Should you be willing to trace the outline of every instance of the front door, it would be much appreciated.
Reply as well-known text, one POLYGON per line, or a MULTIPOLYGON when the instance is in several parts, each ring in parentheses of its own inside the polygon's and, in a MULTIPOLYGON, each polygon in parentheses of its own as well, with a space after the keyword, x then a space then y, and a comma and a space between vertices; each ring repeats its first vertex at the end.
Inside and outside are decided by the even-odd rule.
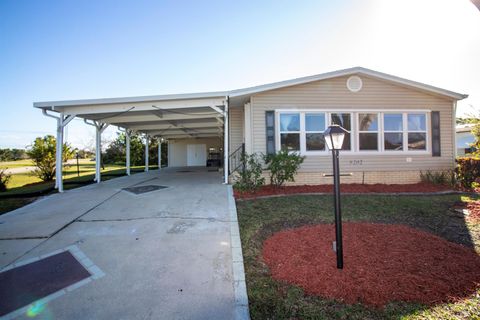
POLYGON ((188 144, 187 147, 187 166, 205 166, 206 164, 206 145, 204 144, 188 144))

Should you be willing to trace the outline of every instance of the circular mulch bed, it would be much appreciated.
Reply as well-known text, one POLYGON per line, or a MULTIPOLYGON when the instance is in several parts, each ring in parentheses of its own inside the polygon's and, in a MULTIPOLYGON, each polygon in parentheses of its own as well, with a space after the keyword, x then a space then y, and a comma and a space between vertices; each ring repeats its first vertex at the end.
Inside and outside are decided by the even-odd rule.
MULTIPOLYGON (((451 187, 420 182, 422 183, 408 184, 342 184, 341 189, 343 194, 348 193, 427 193, 447 191, 452 191, 451 187)), ((333 193, 333 185, 307 185, 289 186, 275 187, 271 185, 267 185, 254 192, 242 192, 235 189, 234 194, 237 199, 248 199, 276 195, 312 193, 333 193)))
POLYGON ((264 242, 263 259, 269 267, 274 279, 281 280, 302 287, 306 294, 339 300, 349 304, 360 303, 376 307, 381 307, 392 301, 418 302, 428 304, 451 301, 470 296, 480 284, 480 258, 473 250, 458 244, 452 243, 434 235, 405 226, 367 223, 343 223, 344 255, 344 270, 336 269, 336 256, 332 249, 332 242, 335 238, 334 225, 326 224, 304 227, 278 232, 264 242))

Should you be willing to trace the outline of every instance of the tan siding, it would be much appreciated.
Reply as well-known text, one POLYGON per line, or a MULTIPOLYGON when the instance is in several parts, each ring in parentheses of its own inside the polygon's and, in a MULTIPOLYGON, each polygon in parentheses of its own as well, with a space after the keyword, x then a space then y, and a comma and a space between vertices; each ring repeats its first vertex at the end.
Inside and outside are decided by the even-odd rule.
MULTIPOLYGON (((346 81, 348 77, 342 77, 305 84, 271 91, 255 95, 251 99, 253 118, 253 152, 265 153, 265 111, 279 109, 307 109, 342 110, 352 110, 369 109, 381 111, 391 109, 400 109, 404 110, 415 109, 440 111, 441 131, 441 157, 433 157, 429 154, 417 155, 402 153, 395 155, 378 154, 342 153, 341 158, 341 169, 348 172, 377 171, 385 170, 391 171, 438 170, 453 168, 454 159, 452 119, 453 111, 452 101, 422 92, 362 76, 363 86, 361 92, 353 93, 346 88, 346 81), (361 160, 361 164, 353 165, 353 160, 361 160), (407 158, 411 158, 411 162, 407 162, 407 158)), ((331 158, 329 154, 320 156, 308 156, 301 168, 300 172, 327 172, 331 170, 331 158)))
POLYGON ((235 107, 229 109, 229 119, 230 119, 229 123, 230 131, 229 129, 230 135, 230 148, 229 152, 231 153, 241 146, 243 142, 243 138, 244 116, 244 112, 243 107, 235 107))

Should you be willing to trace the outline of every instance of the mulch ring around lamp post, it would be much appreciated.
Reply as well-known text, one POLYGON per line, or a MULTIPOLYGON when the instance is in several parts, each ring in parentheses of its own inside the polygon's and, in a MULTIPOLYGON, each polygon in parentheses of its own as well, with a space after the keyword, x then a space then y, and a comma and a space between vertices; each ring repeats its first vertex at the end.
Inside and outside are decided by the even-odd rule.
POLYGON ((450 301, 455 301, 472 295, 480 285, 480 257, 470 248, 450 242, 432 234, 401 225, 347 222, 343 224, 344 229, 344 270, 337 270, 332 243, 335 239, 334 224, 325 224, 302 227, 278 232, 266 240, 263 247, 263 259, 268 266, 274 279, 287 282, 303 288, 306 294, 337 300, 348 304, 361 303, 365 305, 380 308, 393 301, 416 302, 430 305, 450 301))

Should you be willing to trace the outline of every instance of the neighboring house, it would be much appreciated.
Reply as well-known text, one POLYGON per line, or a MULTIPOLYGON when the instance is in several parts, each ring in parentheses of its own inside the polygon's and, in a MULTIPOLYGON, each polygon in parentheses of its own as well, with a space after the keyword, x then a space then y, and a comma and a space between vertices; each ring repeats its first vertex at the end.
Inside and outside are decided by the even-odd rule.
POLYGON ((471 146, 475 141, 475 138, 473 134, 472 135, 472 130, 475 125, 473 124, 465 124, 463 125, 457 125, 456 128, 456 148, 457 156, 463 156, 467 154, 472 152, 473 150, 471 146))
POLYGON ((205 165, 208 152, 223 154, 229 168, 225 172, 226 182, 234 166, 231 160, 233 154, 238 154, 244 146, 247 153, 274 153, 283 148, 307 156, 296 177, 296 184, 314 184, 331 183, 331 178, 323 176, 332 172, 331 156, 324 144, 322 133, 330 124, 339 124, 350 132, 345 141, 340 164, 342 172, 352 172, 353 176, 341 178, 343 182, 371 183, 410 183, 419 181, 419 172, 429 170, 446 170, 454 168, 455 150, 455 116, 456 102, 468 96, 390 75, 359 67, 232 91, 142 97, 42 102, 33 104, 38 108, 72 115, 97 122, 97 132, 101 132, 100 124, 106 123, 165 139, 169 146, 169 166, 186 166, 205 165))

